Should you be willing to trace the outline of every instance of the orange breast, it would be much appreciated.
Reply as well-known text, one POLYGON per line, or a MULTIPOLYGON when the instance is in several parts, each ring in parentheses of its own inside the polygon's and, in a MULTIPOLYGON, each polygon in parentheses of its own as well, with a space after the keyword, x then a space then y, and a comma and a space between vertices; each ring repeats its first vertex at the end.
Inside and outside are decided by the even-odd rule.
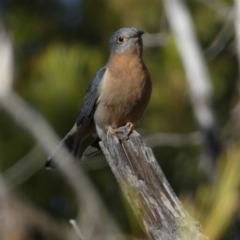
POLYGON ((140 120, 145 111, 149 101, 152 89, 150 76, 141 58, 138 56, 130 54, 120 55, 116 55, 110 59, 110 63, 103 80, 100 91, 100 100, 94 116, 96 124, 101 127, 106 127, 110 126, 115 127, 119 127, 124 125, 128 122, 135 124, 140 120))

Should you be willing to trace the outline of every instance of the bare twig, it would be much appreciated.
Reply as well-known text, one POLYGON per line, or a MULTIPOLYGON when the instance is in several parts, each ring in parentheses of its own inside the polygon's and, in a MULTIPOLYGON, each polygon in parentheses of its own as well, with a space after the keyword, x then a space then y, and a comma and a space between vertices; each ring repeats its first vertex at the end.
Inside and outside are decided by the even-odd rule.
POLYGON ((12 43, 10 37, 6 31, 5 30, 3 25, 1 21, 0 22, 0 69, 1 77, 0 92, 0 96, 4 96, 8 94, 10 91, 12 87, 13 77, 13 50, 12 43))
POLYGON ((211 83, 207 68, 202 55, 195 33, 191 18, 187 8, 182 0, 163 0, 166 14, 175 38, 177 47, 178 47, 186 73, 190 96, 195 116, 204 136, 205 142, 211 161, 207 167, 211 169, 212 175, 208 178, 213 179, 214 177, 215 161, 219 154, 221 148, 218 137, 216 135, 214 115, 211 106, 211 102, 212 90, 211 83))
POLYGON ((225 47, 232 36, 234 32, 232 24, 232 12, 231 12, 226 19, 226 20, 222 28, 216 37, 210 45, 211 46, 207 47, 204 51, 204 54, 207 59, 207 60, 211 60, 217 56, 225 47))
MULTIPOLYGON (((18 186, 26 181, 33 175, 39 171, 43 166, 43 164, 42 160, 45 156, 45 154, 43 154, 42 148, 38 145, 37 145, 23 157, 16 162, 16 164, 15 164, 8 169, 1 173, 2 176, 8 184, 8 188, 12 189, 18 186)), ((91 171, 106 168, 107 164, 104 158, 102 157, 95 157, 87 161, 78 163, 83 169, 87 171, 91 171)))
POLYGON ((199 2, 205 5, 214 11, 216 11, 220 17, 225 18, 225 17, 229 16, 229 14, 232 10, 232 8, 226 5, 223 1, 215 0, 196 0, 199 2))
POLYGON ((41 151, 39 146, 35 146, 31 151, 22 158, 21 159, 17 161, 17 163, 10 168, 5 171, 1 174, 8 184, 8 188, 11 189, 16 187, 26 181, 30 177, 43 167, 42 161, 38 161, 43 159, 40 158, 41 154, 42 151, 41 151))
MULTIPOLYGON (((231 141, 233 140, 238 141, 240 140, 240 136, 239 132, 240 128, 240 101, 238 100, 231 113, 231 115, 230 120, 229 120, 225 130, 226 134, 230 134, 231 136, 231 141)), ((234 17, 235 33, 236 52, 238 63, 238 68, 239 70, 237 86, 239 96, 240 94, 240 0, 235 0, 234 8, 235 10, 235 19, 234 17)))
POLYGON ((176 147, 180 147, 188 145, 201 145, 203 142, 203 138, 201 133, 199 132, 192 132, 194 133, 186 134, 180 134, 162 133, 158 133, 150 135, 144 138, 145 141, 148 146, 152 148, 158 146, 165 146, 176 147))
POLYGON ((84 240, 84 238, 80 230, 80 229, 75 220, 72 219, 69 221, 71 225, 72 225, 80 240, 84 240))
POLYGON ((146 33, 143 37, 144 46, 147 47, 156 47, 161 46, 165 44, 166 44, 167 40, 167 37, 165 33, 161 33, 153 34, 146 33))
MULTIPOLYGON (((240 0, 235 0, 235 16, 234 20, 236 35, 236 44, 237 54, 239 69, 239 73, 240 71, 240 0)), ((239 92, 240 94, 240 77, 239 78, 239 82, 238 86, 239 92)), ((240 74, 238 75, 240 76, 240 74)))

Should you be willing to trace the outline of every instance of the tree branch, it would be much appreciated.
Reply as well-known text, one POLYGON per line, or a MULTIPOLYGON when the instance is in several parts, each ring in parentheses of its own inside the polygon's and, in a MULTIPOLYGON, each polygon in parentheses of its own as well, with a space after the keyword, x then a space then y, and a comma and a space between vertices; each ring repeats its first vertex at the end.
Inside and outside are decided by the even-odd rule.
POLYGON ((202 234, 198 223, 191 219, 185 211, 182 205, 176 196, 156 160, 151 149, 145 145, 140 135, 134 130, 129 139, 120 141, 116 136, 109 135, 106 141, 100 143, 101 147, 108 162, 124 194, 137 217, 142 227, 149 239, 153 239, 170 240, 174 239, 181 240, 207 239, 202 234))
POLYGON ((143 38, 144 46, 145 47, 158 47, 163 45, 166 44, 167 40, 167 37, 165 33, 160 33, 152 34, 146 33, 143 38))
POLYGON ((145 137, 144 139, 148 146, 152 148, 158 146, 180 147, 186 146, 199 145, 203 143, 203 138, 201 132, 196 131, 188 134, 183 134, 163 133, 156 133, 145 137))
POLYGON ((209 46, 204 50, 204 54, 208 61, 209 61, 215 58, 226 46, 233 34, 234 34, 234 30, 232 26, 232 13, 231 11, 227 18, 222 28, 219 32, 218 34, 209 46))
POLYGON ((216 0, 196 0, 199 2, 205 5, 214 11, 216 11, 220 17, 224 18, 228 17, 229 14, 232 10, 232 8, 227 5, 222 1, 216 0))
POLYGON ((215 162, 221 150, 221 145, 216 132, 214 114, 211 105, 212 89, 210 77, 197 40, 191 18, 189 11, 182 0, 164 0, 164 8, 174 36, 186 74, 189 91, 194 113, 200 128, 203 133, 205 141, 205 145, 210 159, 208 168, 208 172, 212 173, 209 177, 212 181, 214 178, 215 166, 215 162))
MULTIPOLYGON (((235 25, 236 37, 236 43, 237 54, 239 70, 240 73, 240 0, 235 0, 235 16, 234 21, 235 25)), ((240 78, 239 76, 239 79, 238 90, 240 94, 240 78)))

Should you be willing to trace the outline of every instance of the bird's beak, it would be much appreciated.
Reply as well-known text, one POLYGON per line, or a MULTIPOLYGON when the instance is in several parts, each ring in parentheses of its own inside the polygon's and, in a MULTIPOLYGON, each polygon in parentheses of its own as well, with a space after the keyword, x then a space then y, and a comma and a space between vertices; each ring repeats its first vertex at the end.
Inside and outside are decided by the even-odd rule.
POLYGON ((144 31, 139 30, 131 37, 134 38, 141 38, 141 37, 144 33, 144 31))
POLYGON ((140 37, 146 32, 139 30, 137 32, 137 36, 140 37))

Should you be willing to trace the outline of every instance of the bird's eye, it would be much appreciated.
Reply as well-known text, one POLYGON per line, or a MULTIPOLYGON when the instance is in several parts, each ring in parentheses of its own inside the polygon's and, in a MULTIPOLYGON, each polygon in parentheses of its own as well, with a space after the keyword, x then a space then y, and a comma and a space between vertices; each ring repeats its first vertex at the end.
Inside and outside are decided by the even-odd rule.
POLYGON ((118 40, 119 43, 123 43, 125 40, 125 38, 121 36, 120 37, 119 35, 118 40))

